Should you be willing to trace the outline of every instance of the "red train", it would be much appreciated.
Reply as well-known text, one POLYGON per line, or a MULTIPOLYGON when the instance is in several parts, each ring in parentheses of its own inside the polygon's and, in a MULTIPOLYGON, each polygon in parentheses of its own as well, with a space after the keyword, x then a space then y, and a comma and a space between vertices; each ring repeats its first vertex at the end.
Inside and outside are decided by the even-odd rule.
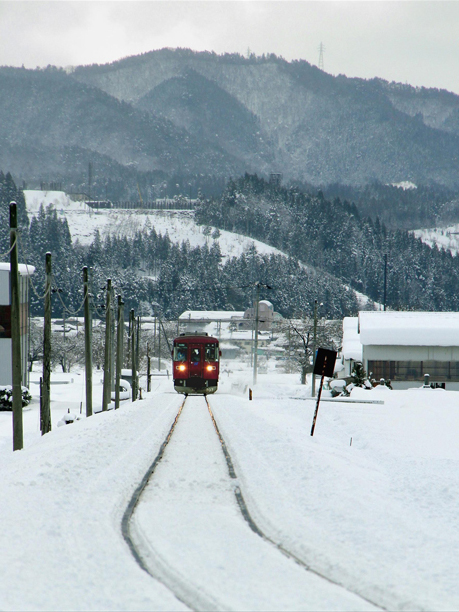
POLYGON ((187 394, 205 394, 213 393, 217 390, 219 374, 219 365, 220 353, 218 339, 210 336, 206 333, 183 333, 178 337, 174 339, 172 356, 173 360, 173 371, 174 387, 177 392, 187 394))

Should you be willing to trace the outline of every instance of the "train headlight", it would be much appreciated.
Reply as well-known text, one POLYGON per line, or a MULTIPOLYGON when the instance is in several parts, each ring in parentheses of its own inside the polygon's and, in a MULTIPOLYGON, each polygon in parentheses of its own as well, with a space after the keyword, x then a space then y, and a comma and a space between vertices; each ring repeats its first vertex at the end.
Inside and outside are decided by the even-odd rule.
POLYGON ((209 365, 206 367, 207 371, 211 371, 216 370, 216 366, 209 365))
POLYGON ((186 369, 186 365, 182 364, 181 364, 177 366, 176 365, 176 369, 180 371, 185 371, 186 369))

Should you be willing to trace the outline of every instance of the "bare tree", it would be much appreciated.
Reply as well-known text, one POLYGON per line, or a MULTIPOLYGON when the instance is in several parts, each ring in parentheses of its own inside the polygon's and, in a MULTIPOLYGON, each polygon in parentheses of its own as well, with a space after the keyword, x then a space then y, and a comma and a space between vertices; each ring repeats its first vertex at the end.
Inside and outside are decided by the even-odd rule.
POLYGON ((62 371, 68 373, 75 364, 80 364, 84 363, 84 335, 81 331, 71 335, 67 334, 65 338, 61 332, 55 332, 52 334, 51 345, 51 361, 53 366, 58 365, 62 366, 62 371))
MULTIPOLYGON (((296 370, 300 372, 301 380, 301 384, 306 384, 306 374, 312 372, 313 362, 314 330, 314 318, 306 316, 300 319, 296 319, 286 320, 281 329, 285 337, 284 346, 290 358, 290 363, 293 363, 296 370)), ((329 348, 335 350, 339 347, 342 322, 332 320, 318 319, 316 330, 316 347, 329 348)))
POLYGON ((38 326, 32 320, 30 324, 29 339, 29 371, 32 372, 33 368, 33 363, 37 361, 41 361, 43 357, 43 327, 38 326))

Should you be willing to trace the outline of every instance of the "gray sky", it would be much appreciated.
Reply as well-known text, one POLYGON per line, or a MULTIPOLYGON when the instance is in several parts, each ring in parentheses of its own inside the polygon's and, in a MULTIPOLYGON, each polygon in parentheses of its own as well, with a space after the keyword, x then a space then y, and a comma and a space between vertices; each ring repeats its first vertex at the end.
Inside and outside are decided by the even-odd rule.
POLYGON ((303 59, 318 65, 320 43, 324 43, 324 68, 329 73, 370 78, 375 76, 419 86, 444 88, 459 94, 459 1, 327 1, 229 1, 161 0, 80 1, 0 0, 0 65, 24 66, 30 68, 52 64, 60 66, 109 62, 126 56, 164 47, 188 47, 193 49, 246 54, 248 49, 257 54, 274 53, 288 59, 303 59))

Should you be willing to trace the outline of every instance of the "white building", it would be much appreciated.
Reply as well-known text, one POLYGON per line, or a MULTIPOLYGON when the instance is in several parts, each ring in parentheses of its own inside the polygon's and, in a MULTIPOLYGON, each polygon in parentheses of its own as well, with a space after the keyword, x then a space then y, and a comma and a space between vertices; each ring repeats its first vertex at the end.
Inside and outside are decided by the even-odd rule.
POLYGON ((362 345, 360 341, 359 328, 359 321, 358 317, 345 317, 343 320, 343 331, 342 348, 341 352, 343 368, 339 370, 338 375, 339 378, 345 378, 351 376, 354 362, 362 362, 362 345))
MULTIPOLYGON (((0 263, 0 385, 12 385, 12 350, 11 327, 11 302, 10 279, 10 263, 0 263)), ((33 266, 27 266, 19 263, 20 314, 20 320, 22 375, 22 386, 28 386, 29 321, 29 276, 34 273, 35 269, 33 266)))
POLYGON ((431 383, 442 386, 450 390, 459 389, 459 313, 447 312, 368 312, 359 312, 359 336, 362 349, 362 361, 365 369, 375 379, 390 379, 394 388, 401 389, 417 386, 423 383, 425 374, 429 374, 431 383))
POLYGON ((227 329, 230 324, 243 319, 244 315, 244 311, 197 311, 187 310, 179 316, 179 328, 180 332, 192 332, 197 331, 199 332, 206 331, 220 338, 222 330, 227 329))

